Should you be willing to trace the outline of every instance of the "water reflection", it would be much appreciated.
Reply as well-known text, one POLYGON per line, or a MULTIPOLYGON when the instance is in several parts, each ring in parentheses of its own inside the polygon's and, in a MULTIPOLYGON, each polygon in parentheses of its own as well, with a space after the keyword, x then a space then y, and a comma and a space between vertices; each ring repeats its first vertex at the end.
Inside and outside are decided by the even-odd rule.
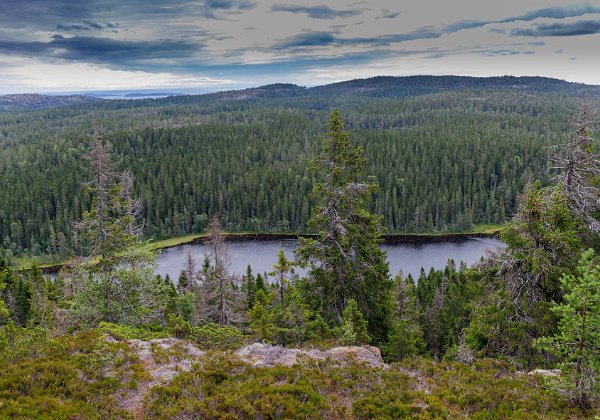
MULTIPOLYGON (((497 239, 487 238, 471 238, 461 241, 436 242, 421 244, 411 244, 407 243, 381 246, 388 256, 391 273, 395 275, 401 270, 406 275, 418 276, 421 266, 427 271, 432 267, 439 269, 444 267, 448 259, 453 259, 458 264, 461 260, 470 265, 478 261, 487 252, 502 248, 506 245, 497 239)), ((288 258, 293 258, 293 250, 298 246, 298 240, 289 240, 255 240, 236 242, 226 242, 231 259, 231 272, 241 275, 246 272, 246 267, 250 265, 255 273, 269 272, 277 259, 277 251, 282 248, 288 258)), ((164 250, 159 256, 157 274, 167 275, 175 280, 184 266, 186 261, 188 251, 190 250, 199 268, 207 251, 207 245, 184 245, 164 250)))

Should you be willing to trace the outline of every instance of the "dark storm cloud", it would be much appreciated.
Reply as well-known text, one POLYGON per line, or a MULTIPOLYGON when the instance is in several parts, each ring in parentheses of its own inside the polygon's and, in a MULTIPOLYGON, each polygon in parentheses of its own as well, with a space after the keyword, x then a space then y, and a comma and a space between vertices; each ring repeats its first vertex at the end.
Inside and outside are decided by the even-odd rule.
POLYGON ((439 38, 442 34, 428 27, 424 27, 415 31, 404 34, 395 34, 372 37, 365 37, 347 38, 339 37, 331 32, 313 32, 303 33, 289 37, 276 44, 272 47, 277 50, 281 50, 296 49, 304 47, 326 46, 333 45, 365 45, 383 47, 388 46, 393 43, 422 39, 426 39, 439 38))
POLYGON ((69 25, 63 24, 57 24, 56 29, 63 31, 79 31, 102 30, 109 30, 115 32, 119 25, 111 23, 106 22, 104 23, 100 23, 87 20, 83 20, 82 24, 73 24, 69 25))
POLYGON ((322 19, 345 18, 360 15, 363 11, 359 9, 339 10, 335 10, 327 6, 312 6, 290 5, 273 5, 270 10, 273 12, 287 12, 295 14, 303 13, 304 14, 311 18, 318 19, 322 19))
POLYGON ((240 12, 250 10, 256 7, 257 3, 247 0, 205 0, 204 7, 204 11, 203 16, 209 18, 213 19, 217 19, 219 17, 214 13, 215 11, 222 12, 240 12))
POLYGON ((520 16, 505 19, 498 22, 525 21, 531 21, 540 18, 564 19, 564 18, 581 16, 585 14, 600 13, 600 7, 593 6, 588 4, 584 4, 582 5, 576 5, 562 6, 540 9, 528 12, 520 16))
POLYGON ((400 15, 400 13, 399 11, 395 12, 393 12, 388 9, 381 9, 382 15, 378 17, 375 18, 378 19, 393 19, 400 15))
POLYGON ((15 54, 26 56, 33 56, 44 55, 49 58, 54 59, 99 63, 120 66, 135 66, 158 58, 163 59, 183 59, 194 55, 199 49, 198 45, 183 41, 161 40, 138 42, 140 41, 123 41, 106 38, 76 36, 68 38, 55 34, 49 42, 30 42, 0 41, 0 53, 15 54))
POLYGON ((533 28, 519 28, 511 30, 511 35, 516 36, 543 37, 556 37, 575 36, 596 34, 600 33, 600 20, 585 20, 576 22, 564 23, 538 24, 533 28))
POLYGON ((600 13, 600 7, 592 6, 588 4, 581 5, 561 6, 556 7, 539 9, 525 13, 520 15, 497 20, 464 20, 448 25, 444 26, 441 32, 447 33, 451 33, 467 29, 473 29, 490 24, 508 23, 518 21, 532 21, 536 19, 543 18, 562 19, 581 16, 585 14, 596 13, 600 13))
MULTIPOLYGON (((330 32, 311 32, 303 33, 287 38, 273 46, 274 49, 286 50, 291 49, 300 49, 304 47, 320 47, 334 45, 363 45, 388 46, 393 43, 415 40, 440 38, 444 35, 468 29, 475 29, 490 24, 507 23, 517 21, 530 21, 540 18, 550 18, 559 19, 584 15, 590 13, 600 13, 600 8, 587 4, 582 5, 564 6, 534 10, 518 16, 509 17, 497 20, 464 20, 451 24, 439 27, 425 26, 411 32, 400 34, 394 34, 371 37, 341 38, 330 32)), ((557 23, 549 25, 538 25, 536 29, 513 30, 510 35, 541 36, 557 36, 580 35, 598 32, 596 26, 589 21, 585 21, 589 26, 557 23)), ((493 28, 489 31, 506 34, 505 30, 493 28)), ((297 13, 301 12, 302 6, 284 6, 288 8, 297 8, 297 13)))

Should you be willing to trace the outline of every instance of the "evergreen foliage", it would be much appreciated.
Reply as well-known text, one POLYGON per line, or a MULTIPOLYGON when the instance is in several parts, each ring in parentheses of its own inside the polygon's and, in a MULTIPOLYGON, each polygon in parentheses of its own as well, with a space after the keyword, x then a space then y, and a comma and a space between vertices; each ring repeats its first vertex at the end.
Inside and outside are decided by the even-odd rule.
POLYGON ((359 345, 368 344, 371 340, 367 331, 368 322, 364 318, 358 307, 357 303, 354 299, 350 299, 347 304, 343 312, 340 328, 340 341, 346 345, 359 345))
MULTIPOLYGON (((548 183, 546 146, 567 142, 568 112, 575 104, 573 97, 550 91, 559 86, 544 82, 544 89, 530 89, 541 82, 532 80, 516 92, 509 83, 522 83, 526 79, 466 82, 463 87, 478 86, 477 90, 452 90, 426 88, 425 81, 407 97, 409 79, 392 89, 398 80, 369 80, 367 88, 343 88, 344 95, 321 89, 309 90, 301 96, 276 97, 272 88, 264 96, 239 98, 231 94, 94 104, 23 113, 9 112, 0 113, 0 234, 0 245, 12 254, 51 255, 62 259, 72 254, 91 253, 90 244, 70 227, 92 208, 92 193, 80 188, 81 179, 88 179, 88 167, 81 157, 88 145, 87 136, 92 121, 101 121, 107 147, 116 158, 115 173, 129 168, 134 178, 133 195, 142 199, 145 238, 161 238, 204 231, 212 214, 219 214, 227 231, 305 231, 313 203, 309 196, 315 178, 305 164, 318 150, 318 135, 330 109, 339 106, 356 143, 363 146, 369 162, 366 172, 376 177, 382 190, 369 205, 370 210, 384 216, 384 224, 390 231, 409 232, 432 230, 444 231, 468 228, 475 223, 503 223, 516 211, 516 197, 531 175, 548 183)), ((464 82, 454 81, 455 89, 464 82)))
POLYGON ((567 380, 565 385, 569 394, 578 405, 583 408, 590 408, 600 395, 600 390, 597 378, 600 367, 600 265, 591 248, 581 256, 577 270, 577 274, 566 274, 562 276, 561 281, 564 291, 564 303, 554 303, 551 309, 559 318, 557 332, 553 336, 538 338, 535 343, 539 348, 549 351, 559 357, 567 380))
MULTIPOLYGON (((423 352, 425 348, 425 343, 423 333, 423 328, 420 322, 420 315, 415 286, 412 278, 403 279, 401 274, 395 278, 394 283, 393 296, 395 307, 392 316, 392 322, 386 345, 383 348, 384 355, 391 360, 397 361, 411 356, 415 356, 423 352)), ((423 282, 427 281, 423 275, 423 282)))
POLYGON ((370 197, 377 189, 377 184, 360 180, 366 164, 362 148, 354 148, 350 142, 349 133, 344 129, 339 111, 335 110, 330 115, 327 132, 322 142, 322 152, 315 161, 320 180, 315 185, 313 191, 316 203, 309 226, 319 232, 316 239, 302 238, 300 247, 295 251, 298 262, 309 267, 308 280, 303 284, 307 302, 330 323, 342 322, 342 313, 351 300, 357 301, 369 324, 369 331, 376 341, 380 342, 386 339, 388 324, 389 294, 392 284, 389 275, 389 268, 385 254, 378 246, 381 242, 381 218, 369 212, 367 206, 370 197))
POLYGON ((111 155, 105 146, 99 134, 95 133, 91 149, 86 156, 91 163, 95 179, 90 184, 94 195, 92 211, 85 214, 79 229, 85 229, 91 242, 92 248, 98 252, 98 266, 81 264, 65 276, 69 287, 63 287, 63 299, 66 305, 60 327, 77 328, 96 326, 101 322, 116 323, 131 326, 137 326, 151 324, 163 324, 166 320, 166 311, 169 306, 168 302, 172 296, 172 285, 161 278, 154 275, 154 266, 155 254, 139 242, 139 231, 136 218, 138 205, 131 195, 132 181, 127 171, 118 179, 111 169, 111 155))

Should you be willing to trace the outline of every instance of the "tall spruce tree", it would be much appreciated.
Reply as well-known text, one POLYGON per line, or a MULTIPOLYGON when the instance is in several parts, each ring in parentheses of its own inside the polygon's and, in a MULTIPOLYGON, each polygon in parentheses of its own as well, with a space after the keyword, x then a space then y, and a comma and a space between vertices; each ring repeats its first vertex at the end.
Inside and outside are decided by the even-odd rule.
POLYGON ((393 360, 401 360, 406 357, 415 355, 420 353, 425 347, 424 335, 421 326, 418 321, 420 316, 414 282, 411 277, 404 279, 401 273, 394 279, 395 285, 393 292, 395 305, 392 315, 392 324, 386 345, 382 349, 387 358, 393 360))
POLYGON ((301 238, 301 245, 296 252, 298 263, 310 267, 304 289, 306 300, 327 322, 339 324, 342 319, 342 314, 350 299, 354 299, 368 322, 369 332, 376 342, 383 342, 387 336, 391 281, 385 253, 378 247, 381 242, 381 217, 370 213, 367 208, 372 194, 379 189, 376 183, 363 181, 362 174, 367 162, 363 155, 363 148, 352 146, 348 131, 344 130, 342 119, 337 109, 329 115, 328 130, 322 141, 322 152, 314 161, 319 177, 312 193, 316 203, 308 228, 318 232, 318 238, 301 238))
POLYGON ((138 223, 141 210, 141 201, 132 198, 133 177, 129 171, 125 171, 121 174, 116 173, 113 169, 112 155, 104 143, 99 131, 95 130, 89 151, 83 156, 89 161, 93 175, 92 180, 88 182, 87 186, 93 195, 92 206, 91 210, 84 213, 83 220, 75 224, 76 229, 81 232, 90 240, 93 253, 100 258, 99 265, 105 272, 123 262, 127 257, 132 258, 135 254, 122 253, 124 249, 134 246, 140 237, 142 224, 138 223))
POLYGON ((589 408, 600 395, 600 388, 596 379, 600 369, 600 265, 594 255, 594 250, 588 249, 581 257, 576 275, 566 274, 560 279, 565 292, 564 303, 553 305, 552 311, 560 317, 558 325, 558 332, 552 336, 539 338, 536 343, 539 348, 546 350, 560 357, 562 361, 562 368, 566 378, 566 388, 573 400, 583 408, 589 408))
POLYGON ((63 289, 64 297, 69 303, 65 319, 66 326, 79 328, 87 326, 94 326, 103 321, 131 325, 164 324, 171 287, 155 276, 155 253, 140 242, 139 201, 133 198, 131 193, 133 182, 130 172, 126 171, 119 175, 114 172, 111 154, 103 142, 100 135, 96 130, 89 152, 84 156, 90 161, 93 172, 93 179, 88 185, 93 195, 92 209, 84 214, 83 220, 75 226, 87 235, 92 244, 92 249, 99 259, 97 266, 81 265, 67 275, 70 287, 63 289))

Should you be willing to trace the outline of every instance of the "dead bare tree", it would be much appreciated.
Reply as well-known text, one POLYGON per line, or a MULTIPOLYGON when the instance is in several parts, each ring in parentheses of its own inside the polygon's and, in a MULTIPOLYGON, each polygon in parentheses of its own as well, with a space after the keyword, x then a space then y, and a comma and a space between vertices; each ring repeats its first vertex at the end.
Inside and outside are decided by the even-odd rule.
POLYGON ((593 137, 597 127, 597 110, 590 98, 584 97, 581 102, 578 111, 572 119, 571 123, 572 131, 566 144, 555 146, 551 159, 554 164, 553 169, 557 170, 558 174, 554 178, 556 182, 562 184, 568 201, 569 208, 573 215, 581 219, 592 232, 600 232, 600 222, 596 217, 596 213, 600 208, 600 188, 595 184, 600 176, 600 159, 595 146, 598 140, 593 137))
POLYGON ((209 225, 209 254, 210 268, 204 273, 201 285, 201 292, 203 304, 202 311, 204 319, 209 322, 214 322, 222 326, 242 322, 244 317, 243 302, 243 295, 236 286, 238 279, 229 273, 230 261, 219 217, 214 216, 209 225))
POLYGON ((120 202, 120 211, 126 219, 124 229, 126 233, 136 238, 141 236, 143 227, 143 221, 141 218, 143 207, 142 203, 140 199, 133 198, 132 194, 133 182, 133 176, 129 170, 125 170, 120 176, 120 186, 119 190, 120 202))
POLYGON ((186 262, 184 268, 181 272, 178 281, 177 287, 180 293, 188 292, 192 292, 194 288, 199 282, 199 277, 198 272, 196 268, 196 263, 194 259, 190 250, 188 250, 186 258, 186 262))

